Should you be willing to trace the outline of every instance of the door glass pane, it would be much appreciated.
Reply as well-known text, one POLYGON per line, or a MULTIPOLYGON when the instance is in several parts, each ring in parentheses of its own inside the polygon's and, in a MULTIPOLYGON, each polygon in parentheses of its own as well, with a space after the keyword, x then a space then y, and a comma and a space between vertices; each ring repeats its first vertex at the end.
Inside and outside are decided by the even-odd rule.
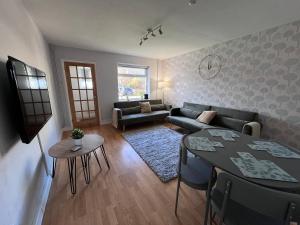
POLYGON ((78 77, 84 77, 84 68, 82 66, 78 66, 77 69, 78 77))
POLYGON ((47 85, 46 78, 44 77, 40 77, 39 79, 38 77, 39 88, 42 89, 47 89, 47 85))
POLYGON ((79 91, 80 90, 73 90, 73 99, 76 100, 80 100, 79 91))
POLYGON ((71 78, 71 81, 72 89, 78 89, 78 79, 76 78, 71 78))
POLYGON ((37 77, 29 77, 29 82, 31 89, 39 89, 39 86, 37 77))
POLYGON ((92 78, 91 68, 89 67, 88 67, 83 68, 85 69, 85 77, 88 78, 92 78))
POLYGON ((87 90, 88 98, 90 100, 94 99, 93 96, 93 90, 87 90))
POLYGON ((29 89, 29 82, 27 77, 23 76, 17 76, 17 83, 19 88, 22 89, 29 89))
POLYGON ((82 90, 80 91, 81 99, 82 100, 87 100, 87 97, 86 90, 82 90))
POLYGON ((81 101, 82 109, 84 111, 88 110, 88 108, 87 101, 81 101))
POLYGON ((89 101, 89 110, 95 110, 94 101, 89 101))
POLYGON ((86 83, 87 89, 93 89, 93 86, 92 79, 86 79, 86 83))
POLYGON ((39 90, 32 90, 32 97, 34 102, 41 102, 42 101, 41 97, 40 92, 39 90))
POLYGON ((81 111, 81 106, 80 101, 76 101, 74 102, 75 110, 76 111, 81 111))
POLYGON ((90 118, 95 118, 96 116, 95 111, 90 111, 90 118))
POLYGON ((83 112, 82 115, 83 113, 83 118, 86 119, 90 118, 89 117, 89 113, 87 112, 83 112))
POLYGON ((29 102, 29 103, 33 101, 32 99, 30 90, 22 90, 21 93, 22 97, 24 102, 29 102))
POLYGON ((80 89, 86 89, 86 86, 85 79, 79 79, 79 85, 80 89))
POLYGON ((78 123, 82 118, 82 113, 80 112, 76 112, 76 119, 78 123))
POLYGON ((73 77, 77 77, 77 75, 76 66, 70 66, 69 68, 70 72, 70 76, 73 77))

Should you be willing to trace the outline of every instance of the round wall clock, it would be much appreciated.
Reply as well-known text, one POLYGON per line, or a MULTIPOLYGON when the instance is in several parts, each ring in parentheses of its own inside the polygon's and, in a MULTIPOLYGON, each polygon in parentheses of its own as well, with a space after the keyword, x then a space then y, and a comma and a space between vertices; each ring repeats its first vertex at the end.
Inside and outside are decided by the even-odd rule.
POLYGON ((217 55, 208 55, 202 59, 199 65, 198 71, 200 76, 204 79, 207 80, 214 78, 220 71, 222 66, 221 61, 221 57, 217 55))

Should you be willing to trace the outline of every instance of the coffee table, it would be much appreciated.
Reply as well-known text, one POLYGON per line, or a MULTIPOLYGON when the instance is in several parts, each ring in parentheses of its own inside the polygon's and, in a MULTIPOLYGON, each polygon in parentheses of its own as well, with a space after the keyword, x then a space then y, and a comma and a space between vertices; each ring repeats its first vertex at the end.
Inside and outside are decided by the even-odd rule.
POLYGON ((80 157, 83 169, 86 184, 90 184, 90 163, 91 153, 93 153, 96 159, 99 166, 100 170, 102 170, 96 151, 99 147, 100 148, 108 168, 110 167, 103 144, 104 144, 104 139, 102 136, 94 134, 86 134, 83 138, 81 149, 75 152, 71 150, 74 146, 73 139, 66 139, 61 141, 50 148, 48 153, 53 159, 52 177, 56 176, 55 175, 56 163, 57 159, 67 159, 70 184, 72 194, 76 194, 76 161, 77 157, 80 157))

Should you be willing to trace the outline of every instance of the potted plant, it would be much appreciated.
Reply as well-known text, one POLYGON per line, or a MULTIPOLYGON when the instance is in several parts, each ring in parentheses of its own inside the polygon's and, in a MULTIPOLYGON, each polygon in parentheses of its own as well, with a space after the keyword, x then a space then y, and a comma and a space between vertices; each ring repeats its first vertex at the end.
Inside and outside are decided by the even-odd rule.
POLYGON ((82 130, 78 128, 74 128, 72 131, 72 137, 74 141, 74 144, 77 146, 81 146, 82 144, 82 139, 84 135, 84 134, 83 130, 82 130))

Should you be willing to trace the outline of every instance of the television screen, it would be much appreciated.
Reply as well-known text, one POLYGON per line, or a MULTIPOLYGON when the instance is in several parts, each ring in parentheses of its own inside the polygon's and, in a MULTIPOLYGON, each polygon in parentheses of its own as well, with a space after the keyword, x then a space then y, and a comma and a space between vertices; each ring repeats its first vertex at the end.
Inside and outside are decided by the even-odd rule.
POLYGON ((49 119, 51 117, 52 113, 48 89, 46 77, 45 73, 38 69, 28 65, 21 61, 9 56, 7 63, 7 69, 12 90, 13 94, 14 104, 14 108, 16 119, 16 126, 20 134, 22 142, 29 144, 33 138, 34 138, 49 119))

